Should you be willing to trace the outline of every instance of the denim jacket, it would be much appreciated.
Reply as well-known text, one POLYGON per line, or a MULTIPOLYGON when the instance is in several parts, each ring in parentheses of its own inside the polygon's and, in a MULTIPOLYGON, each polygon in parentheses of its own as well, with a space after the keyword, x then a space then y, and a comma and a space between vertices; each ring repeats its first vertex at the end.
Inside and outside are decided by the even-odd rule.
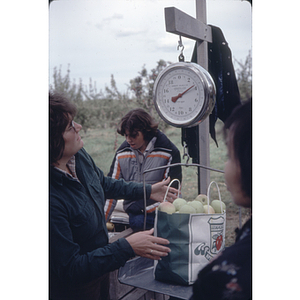
MULTIPOLYGON (((50 295, 67 295, 69 288, 79 283, 87 283, 103 275, 124 265, 126 261, 135 255, 133 250, 127 240, 122 238, 112 244, 108 244, 108 234, 104 214, 105 199, 112 197, 118 199, 134 198, 138 199, 143 197, 143 184, 131 183, 106 177, 83 148, 75 155, 76 165, 76 171, 79 181, 68 177, 53 167, 50 167, 49 205, 50 213, 50 289, 50 295)), ((151 185, 146 185, 147 199, 151 195, 151 185)))

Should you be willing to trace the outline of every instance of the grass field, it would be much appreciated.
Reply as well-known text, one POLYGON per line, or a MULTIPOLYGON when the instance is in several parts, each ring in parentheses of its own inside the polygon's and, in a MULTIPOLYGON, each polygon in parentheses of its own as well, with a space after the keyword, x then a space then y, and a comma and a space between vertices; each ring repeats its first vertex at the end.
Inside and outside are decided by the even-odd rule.
MULTIPOLYGON (((121 144, 124 140, 124 137, 118 135, 114 129, 109 128, 107 129, 97 129, 89 130, 85 133, 81 132, 82 139, 84 142, 84 147, 94 160, 97 166, 103 171, 105 175, 108 173, 115 151, 121 144)), ((226 246, 231 245, 234 241, 234 230, 239 224, 239 209, 232 201, 230 193, 227 190, 224 179, 224 174, 211 171, 210 174, 210 180, 217 182, 219 187, 222 201, 226 204, 227 211, 226 212, 227 217, 226 224, 226 246)), ((216 169, 223 170, 226 159, 227 151, 223 140, 222 127, 222 122, 217 122, 216 127, 218 146, 218 148, 212 139, 210 139, 210 166, 216 169)), ((192 200, 197 196, 198 192, 197 182, 198 178, 196 167, 183 167, 182 196, 187 200, 192 200)), ((177 147, 181 153, 181 158, 183 155, 183 147, 181 144, 181 129, 172 127, 166 130, 165 133, 168 137, 177 147)), ((213 184, 210 193, 211 200, 219 199, 218 194, 217 187, 213 184)), ((241 209, 243 223, 248 218, 250 213, 249 209, 241 209)), ((191 158, 189 162, 191 163, 191 158)))

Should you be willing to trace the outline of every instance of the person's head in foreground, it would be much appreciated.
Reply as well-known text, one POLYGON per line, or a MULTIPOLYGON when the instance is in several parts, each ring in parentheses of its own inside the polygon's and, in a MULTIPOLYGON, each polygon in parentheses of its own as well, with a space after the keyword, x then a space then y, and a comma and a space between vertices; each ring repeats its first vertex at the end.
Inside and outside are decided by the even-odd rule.
POLYGON ((252 126, 251 101, 248 102, 236 108, 225 123, 224 128, 228 153, 228 159, 225 165, 225 181, 228 189, 232 195, 234 201, 238 206, 249 207, 251 206, 252 187, 252 126))

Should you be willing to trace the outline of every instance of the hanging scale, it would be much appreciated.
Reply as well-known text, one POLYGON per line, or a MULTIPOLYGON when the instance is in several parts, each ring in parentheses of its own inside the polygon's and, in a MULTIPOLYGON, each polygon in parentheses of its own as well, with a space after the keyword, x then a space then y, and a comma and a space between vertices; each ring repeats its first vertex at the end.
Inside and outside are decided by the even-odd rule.
POLYGON ((211 112, 214 106, 216 93, 215 85, 212 78, 208 72, 199 65, 191 62, 186 62, 183 53, 184 48, 181 35, 179 38, 177 49, 181 51, 178 57, 179 62, 171 64, 159 73, 155 81, 153 91, 153 100, 157 111, 161 118, 167 123, 176 127, 192 127, 197 125, 205 119, 211 112))

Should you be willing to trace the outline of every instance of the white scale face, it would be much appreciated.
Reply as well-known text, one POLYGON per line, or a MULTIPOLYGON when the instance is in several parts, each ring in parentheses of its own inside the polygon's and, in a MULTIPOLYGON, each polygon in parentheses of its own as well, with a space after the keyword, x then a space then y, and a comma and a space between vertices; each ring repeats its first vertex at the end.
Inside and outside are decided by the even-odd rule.
POLYGON ((168 123, 177 127, 187 127, 194 126, 206 118, 213 108, 215 99, 215 87, 212 79, 208 72, 199 65, 192 63, 179 62, 169 66, 160 73, 157 78, 154 85, 154 103, 157 111, 162 118, 168 123))
POLYGON ((167 72, 162 78, 157 94, 158 99, 162 99, 158 103, 161 111, 167 119, 172 122, 175 122, 179 125, 191 122, 200 112, 204 103, 204 88, 200 78, 193 72, 188 69, 178 68, 167 72))

